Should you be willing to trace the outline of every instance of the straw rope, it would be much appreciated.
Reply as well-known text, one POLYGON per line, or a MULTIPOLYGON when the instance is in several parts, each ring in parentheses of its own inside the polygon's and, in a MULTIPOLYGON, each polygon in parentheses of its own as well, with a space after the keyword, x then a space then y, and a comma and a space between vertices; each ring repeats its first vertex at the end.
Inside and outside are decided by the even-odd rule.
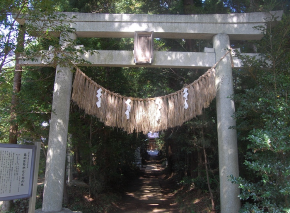
POLYGON ((148 133, 150 131, 155 132, 182 125, 185 122, 197 116, 202 114, 202 109, 207 108, 216 95, 215 78, 215 66, 231 51, 227 51, 227 53, 211 68, 205 72, 205 73, 192 83, 173 93, 163 96, 143 99, 139 98, 126 97, 116 93, 111 92, 95 82, 87 76, 77 67, 73 86, 72 100, 82 109, 88 114, 95 116, 106 125, 109 126, 120 128, 129 133, 138 132, 148 133), (102 89, 101 96, 101 106, 97 107, 96 103, 99 99, 96 97, 98 89, 102 89), (185 110, 185 98, 183 97, 185 88, 189 89, 187 99, 188 108, 185 110), (129 117, 125 114, 129 107, 130 108, 129 117), (129 98, 131 101, 129 105, 125 103, 129 98))

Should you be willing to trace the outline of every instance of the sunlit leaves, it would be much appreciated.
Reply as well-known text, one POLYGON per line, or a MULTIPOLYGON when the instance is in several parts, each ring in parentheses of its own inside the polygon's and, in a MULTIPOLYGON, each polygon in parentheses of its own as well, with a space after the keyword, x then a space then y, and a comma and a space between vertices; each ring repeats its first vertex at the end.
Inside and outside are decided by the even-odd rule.
POLYGON ((237 75, 241 82, 237 81, 239 83, 247 84, 247 88, 243 89, 244 86, 237 87, 237 94, 235 98, 238 105, 236 116, 238 120, 238 132, 242 137, 238 137, 246 149, 243 153, 245 157, 243 164, 248 171, 238 178, 232 177, 232 181, 238 184, 241 190, 240 198, 246 202, 242 207, 241 212, 282 212, 285 207, 289 208, 289 202, 288 198, 289 194, 290 154, 290 139, 289 135, 290 129, 289 125, 290 117, 289 113, 290 109, 288 101, 289 97, 289 65, 289 53, 285 36, 289 36, 289 16, 285 16, 276 28, 260 28, 266 36, 257 44, 259 52, 263 53, 261 60, 248 60, 250 66, 245 69, 247 72, 240 71, 237 75))

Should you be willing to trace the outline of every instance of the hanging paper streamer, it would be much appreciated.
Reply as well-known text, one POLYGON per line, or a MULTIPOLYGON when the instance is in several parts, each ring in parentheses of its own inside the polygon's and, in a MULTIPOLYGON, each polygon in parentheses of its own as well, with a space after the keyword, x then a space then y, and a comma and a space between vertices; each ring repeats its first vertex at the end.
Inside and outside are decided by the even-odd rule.
POLYGON ((99 89, 98 89, 96 97, 98 98, 98 102, 97 100, 96 104, 99 109, 101 106, 101 100, 102 92, 101 94, 102 90, 101 88, 99 89))
POLYGON ((184 103, 184 109, 188 109, 188 102, 187 104, 188 97, 188 88, 185 88, 183 91, 183 95, 184 93, 183 97, 185 98, 184 103))
POLYGON ((159 121, 161 117, 161 112, 160 111, 162 107, 161 104, 162 104, 162 100, 160 98, 156 98, 155 102, 157 106, 156 117, 156 121, 159 121))
POLYGON ((127 106, 127 109, 125 113, 128 120, 130 118, 131 104, 130 106, 131 100, 129 99, 128 98, 126 102, 125 102, 127 106))

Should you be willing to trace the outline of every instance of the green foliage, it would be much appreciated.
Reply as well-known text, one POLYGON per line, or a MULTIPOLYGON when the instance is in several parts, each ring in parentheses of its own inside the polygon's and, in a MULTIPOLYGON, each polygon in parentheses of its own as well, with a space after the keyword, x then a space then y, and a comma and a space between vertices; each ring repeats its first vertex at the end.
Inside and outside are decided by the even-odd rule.
POLYGON ((122 131, 108 127, 104 127, 104 125, 93 118, 86 116, 82 113, 74 113, 71 117, 70 133, 72 133, 73 149, 74 153, 79 156, 79 165, 77 169, 79 172, 79 178, 88 181, 92 177, 90 185, 93 195, 97 195, 109 189, 112 190, 120 190, 128 180, 132 179, 136 174, 136 169, 134 165, 135 156, 134 155, 136 148, 142 144, 141 136, 140 134, 138 139, 136 134, 130 135, 122 131), (90 123, 91 126, 85 126, 86 123, 90 123))
POLYGON ((53 68, 28 68, 24 74, 22 78, 22 85, 21 90, 19 94, 19 102, 17 108, 17 121, 21 130, 18 140, 20 141, 27 140, 39 140, 42 138, 48 138, 48 132, 49 128, 42 125, 43 121, 48 123, 51 115, 51 111, 52 95, 55 73, 53 68))
MULTIPOLYGON (((178 175, 177 179, 183 183, 188 183, 189 179, 195 184, 199 184, 201 178, 205 181, 202 183, 206 184, 205 169, 204 164, 203 147, 205 147, 207 151, 208 158, 210 171, 215 170, 218 166, 216 159, 218 158, 216 150, 217 150, 217 144, 215 109, 215 101, 210 106, 210 107, 204 110, 203 115, 193 119, 189 121, 182 125, 182 126, 167 130, 164 135, 165 144, 167 155, 169 162, 168 166, 171 168, 173 173, 178 175)), ((210 172, 210 178, 217 179, 218 173, 210 172)), ((212 187, 216 189, 217 185, 214 180, 211 184, 213 183, 212 187)))
POLYGON ((1 9, 0 24, 1 28, 0 43, 0 90, 1 94, 0 98, 0 142, 8 142, 10 125, 18 124, 19 129, 18 133, 19 141, 38 139, 41 137, 47 138, 47 128, 42 128, 41 123, 49 120, 50 107, 52 87, 54 76, 54 70, 37 73, 37 69, 28 69, 22 72, 22 83, 20 76, 19 83, 19 89, 21 84, 23 91, 14 93, 13 88, 13 75, 20 70, 14 71, 13 67, 16 54, 20 54, 28 60, 34 60, 39 57, 44 61, 63 66, 71 65, 73 60, 76 63, 85 61, 76 56, 78 52, 83 52, 83 50, 75 50, 74 44, 69 37, 69 33, 73 32, 69 25, 74 17, 68 17, 62 14, 55 13, 56 7, 61 1, 41 0, 43 1, 29 1, 29 6, 27 1, 1 1, 1 9), (62 30, 62 39, 70 44, 66 45, 60 44, 57 36, 51 34, 50 31, 54 31, 58 32, 62 30), (16 37, 19 37, 22 28, 25 28, 27 38, 23 41, 25 49, 21 48, 22 44, 16 44, 22 41, 16 37), (18 26, 18 21, 23 17, 27 19, 22 27, 18 26), (45 20, 42 25, 36 24, 36 20, 45 20), (44 49, 49 49, 49 51, 39 51, 44 49), (12 107, 13 109, 13 118, 12 115, 12 107), (44 82, 42 86, 41 82, 44 82), (14 100, 12 104, 11 100, 14 100))
POLYGON ((30 1, 22 0, 18 1, 14 0, 7 1, 1 1, 0 6, 1 10, 0 21, 1 30, 0 33, 0 74, 5 67, 10 66, 14 60, 14 55, 17 53, 23 52, 23 50, 17 49, 17 39, 19 32, 18 22, 16 20, 23 18, 26 14, 26 17, 31 17, 33 21, 31 22, 26 21, 24 25, 28 35, 38 36, 37 38, 33 37, 27 37, 25 43, 30 45, 31 47, 26 56, 32 57, 32 50, 34 49, 38 56, 40 55, 39 49, 36 50, 35 42, 38 39, 44 38, 44 37, 52 39, 53 37, 47 33, 43 33, 49 24, 50 29, 61 29, 63 30, 68 29, 68 25, 63 23, 63 21, 68 19, 62 15, 54 13, 55 11, 55 4, 57 1, 46 0, 38 1, 30 1), (48 17, 48 21, 44 25, 40 26, 40 25, 35 26, 35 20, 39 20, 45 18, 43 17, 48 17))
POLYGON ((290 119, 289 112, 290 109, 288 101, 289 97, 289 68, 290 58, 289 50, 290 20, 289 15, 285 15, 280 23, 275 27, 266 29, 261 27, 265 36, 258 44, 259 52, 262 52, 263 59, 250 61, 245 59, 245 64, 250 65, 247 69, 236 74, 240 81, 237 86, 237 94, 235 97, 238 107, 236 116, 238 120, 239 139, 245 145, 241 147, 245 155, 243 165, 248 170, 243 170, 242 177, 232 177, 232 181, 238 185, 241 190, 240 198, 245 202, 240 212, 285 212, 289 207, 289 199, 290 187, 289 183, 290 165, 290 145, 290 130, 289 123, 290 119), (248 78, 247 88, 244 90, 242 85, 248 78))
POLYGON ((12 78, 13 80, 11 69, 9 71, 8 69, 0 75, 0 123, 0 142, 3 143, 9 142, 8 141, 9 126, 10 108, 11 99, 12 87, 12 78))

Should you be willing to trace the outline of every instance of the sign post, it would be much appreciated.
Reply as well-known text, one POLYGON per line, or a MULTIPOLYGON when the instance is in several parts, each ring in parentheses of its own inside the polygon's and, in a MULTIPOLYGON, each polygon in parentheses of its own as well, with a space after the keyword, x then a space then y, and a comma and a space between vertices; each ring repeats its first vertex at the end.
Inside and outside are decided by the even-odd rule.
POLYGON ((37 190, 38 175, 39 167, 40 152, 41 142, 36 142, 34 143, 36 147, 36 152, 34 164, 33 184, 32 189, 32 195, 29 200, 29 209, 28 213, 34 213, 35 211, 36 196, 37 190))

